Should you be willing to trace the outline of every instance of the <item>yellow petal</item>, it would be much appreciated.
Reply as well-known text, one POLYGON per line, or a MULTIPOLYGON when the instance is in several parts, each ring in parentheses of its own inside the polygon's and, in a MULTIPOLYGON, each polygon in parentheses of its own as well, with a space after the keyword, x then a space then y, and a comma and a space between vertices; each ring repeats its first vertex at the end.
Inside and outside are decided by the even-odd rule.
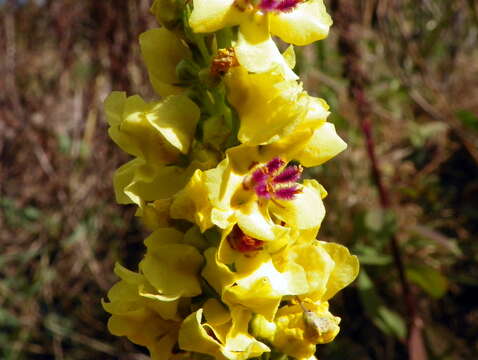
POLYGON ((148 230, 153 231, 161 227, 168 227, 170 224, 170 210, 172 199, 168 198, 156 200, 153 202, 145 204, 143 208, 141 208, 140 214, 142 223, 148 230))
POLYGON ((126 92, 113 91, 104 101, 104 108, 107 122, 111 126, 115 126, 120 124, 122 120, 124 110, 124 106, 126 99, 126 92))
POLYGON ((307 112, 309 98, 300 85, 296 81, 286 80, 281 75, 270 72, 254 74, 250 74, 241 66, 228 72, 225 80, 230 93, 228 99, 239 114, 240 126, 238 137, 241 142, 251 145, 256 145, 274 142, 291 133, 300 122, 307 112))
POLYGON ((327 300, 331 298, 339 291, 354 281, 358 274, 359 270, 359 262, 357 256, 352 256, 347 248, 341 245, 335 243, 319 242, 320 246, 325 249, 333 260, 335 264, 327 283, 327 289, 322 298, 323 300, 327 300))
POLYGON ((114 93, 104 102, 110 123, 109 135, 125 152, 143 159, 147 162, 157 165, 177 160, 179 153, 187 153, 195 133, 196 126, 199 119, 199 109, 190 99, 184 96, 171 96, 160 102, 147 103, 138 96, 125 97, 114 93), (119 119, 119 109, 124 111, 119 119), (124 100, 123 104, 119 103, 124 100))
POLYGON ((315 299, 320 299, 327 290, 327 285, 331 274, 334 269, 334 261, 326 251, 315 240, 312 242, 294 246, 290 251, 289 255, 292 262, 302 267, 306 273, 308 286, 309 286, 307 293, 302 293, 308 297, 312 297, 315 299))
POLYGON ((241 309, 233 309, 231 314, 233 318, 231 327, 226 337, 225 343, 220 342, 211 337, 205 329, 206 328, 216 334, 215 328, 209 324, 201 325, 203 309, 200 309, 187 317, 182 324, 179 333, 179 347, 184 350, 210 355, 219 360, 244 360, 259 356, 263 353, 270 350, 267 346, 254 339, 255 338, 248 334, 248 324, 251 317, 250 313, 241 309))
POLYGON ((124 267, 119 263, 117 262, 114 267, 114 273, 123 280, 127 283, 133 285, 139 285, 143 283, 144 283, 144 276, 140 274, 130 270, 124 267))
POLYGON ((291 45, 290 45, 283 54, 282 54, 289 68, 294 69, 296 65, 296 57, 294 49, 295 48, 291 45))
POLYGON ((271 15, 270 20, 271 33, 279 37, 284 41, 296 45, 303 46, 324 38, 328 35, 329 29, 332 24, 331 18, 327 13, 322 0, 308 0, 310 1, 300 2, 295 9, 289 12, 278 12, 271 15))
POLYGON ((288 226, 300 229, 301 230, 319 227, 325 215, 325 208, 322 201, 322 188, 318 182, 314 180, 304 180, 302 188, 302 192, 296 195, 293 200, 277 200, 269 205, 271 213, 279 219, 285 222, 288 226))
POLYGON ((249 309, 255 313, 263 315, 268 320, 273 319, 283 295, 296 295, 304 293, 309 289, 307 282, 305 273, 300 266, 290 266, 286 272, 279 272, 274 266, 272 260, 265 262, 255 271, 249 275, 241 279, 237 279, 234 285, 230 286, 224 291, 223 298, 227 304, 239 304, 249 309))
POLYGON ((200 113, 199 109, 195 103, 185 96, 177 95, 179 96, 170 96, 160 103, 156 104, 147 115, 147 118, 150 123, 171 145, 184 154, 188 153, 190 145, 194 137, 197 123, 199 119, 200 113))
POLYGON ((252 317, 251 312, 241 307, 233 307, 231 310, 232 324, 231 328, 226 337, 226 349, 228 352, 237 353, 236 359, 248 359, 258 357, 264 353, 271 350, 264 344, 258 341, 252 336, 249 333, 249 323, 252 317))
POLYGON ((208 190, 205 181, 205 176, 204 172, 198 169, 195 172, 186 186, 179 192, 175 196, 170 211, 171 217, 177 219, 185 219, 198 225, 203 232, 212 226, 211 216, 212 206, 208 194, 208 190))
POLYGON ((241 12, 237 10, 234 4, 235 0, 193 0, 193 10, 189 19, 189 23, 194 32, 203 33, 213 32, 225 27, 231 26, 239 24, 243 16, 241 12))
POLYGON ((253 201, 237 210, 236 215, 238 225, 245 234, 259 240, 266 241, 272 241, 280 239, 287 235, 288 229, 282 226, 275 224, 270 217, 265 206, 259 206, 258 201, 253 201))
POLYGON ((158 167, 150 165, 140 158, 137 158, 125 164, 116 170, 113 181, 114 185, 117 202, 121 204, 126 204, 135 203, 139 205, 146 201, 152 201, 170 198, 185 186, 189 178, 189 174, 188 170, 177 166, 160 166, 158 167))
POLYGON ((175 86, 179 81, 176 74, 176 67, 181 60, 186 59, 190 59, 192 55, 188 47, 173 33, 163 28, 159 28, 149 30, 141 34, 139 38, 142 56, 146 64, 150 80, 155 90, 160 96, 165 97, 183 92, 183 87, 175 86))
POLYGON ((199 272, 203 262, 203 258, 197 249, 192 246, 180 243, 183 238, 183 234, 171 228, 157 229, 152 235, 145 240, 145 244, 148 250, 144 258, 140 263, 140 267, 145 277, 160 294, 173 298, 198 296, 201 292, 201 288, 199 278, 199 272))
POLYGON ((267 17, 260 19, 256 18, 244 21, 240 25, 237 43, 235 47, 235 52, 239 64, 245 68, 248 72, 257 73, 262 73, 270 71, 276 71, 286 80, 297 80, 298 76, 292 71, 289 65, 278 49, 275 43, 269 35, 269 29, 267 17))
MULTIPOLYGON (((146 311, 141 318, 133 319, 126 316, 119 316, 113 315, 108 322, 108 329, 113 335, 120 336, 127 336, 129 340, 139 345, 146 346, 151 352, 155 354, 156 359, 167 360, 171 354, 172 346, 171 347, 166 344, 161 343, 165 337, 176 338, 175 334, 177 330, 177 323, 163 320, 158 316, 151 312, 146 311), (156 355, 158 348, 162 350, 163 354, 159 357, 156 355)), ((171 345, 171 339, 167 342, 171 345)))
POLYGON ((224 210, 229 210, 231 206, 231 201, 238 189, 242 188, 243 176, 233 172, 229 165, 229 159, 226 158, 215 168, 205 172, 205 183, 208 190, 210 200, 214 207, 224 210))
POLYGON ((227 265, 219 261, 217 257, 217 248, 212 247, 208 249, 204 252, 204 256, 206 259, 206 265, 203 269, 201 274, 206 280, 214 289, 219 295, 222 295, 223 289, 227 286, 231 285, 235 280, 236 276, 227 266, 227 265))
POLYGON ((336 135, 333 125, 329 124, 324 124, 329 113, 327 104, 324 100, 306 95, 308 101, 307 110, 304 116, 298 119, 295 129, 271 144, 255 146, 245 144, 230 148, 227 151, 230 165, 236 173, 243 174, 249 172, 251 164, 255 162, 264 163, 275 157, 279 156, 286 161, 295 160, 299 161, 304 160, 306 166, 323 163, 340 152, 340 147, 345 145, 341 139, 336 135), (334 148, 335 144, 339 149, 334 148), (327 146, 321 150, 322 146, 327 146))
POLYGON ((218 299, 211 298, 205 302, 203 306, 205 319, 210 325, 216 326, 224 324, 231 320, 231 315, 226 306, 217 300, 218 299))
POLYGON ((189 315, 182 323, 179 333, 179 346, 181 350, 190 351, 212 355, 216 359, 222 359, 220 360, 228 359, 221 353, 221 344, 210 336, 208 334, 201 324, 203 309, 199 309, 199 310, 189 315))
POLYGON ((338 135, 333 124, 326 122, 314 131, 313 134, 307 144, 298 152, 294 154, 294 159, 298 160, 303 165, 307 167, 312 167, 320 165, 325 162, 334 157, 341 152, 346 149, 347 145, 338 135))

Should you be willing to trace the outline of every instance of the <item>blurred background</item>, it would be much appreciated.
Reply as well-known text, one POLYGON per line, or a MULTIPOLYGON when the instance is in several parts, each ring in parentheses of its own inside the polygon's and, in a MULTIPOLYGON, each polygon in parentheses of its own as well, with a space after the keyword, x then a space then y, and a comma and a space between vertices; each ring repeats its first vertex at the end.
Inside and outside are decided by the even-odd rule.
MULTIPOLYGON (((367 359, 478 359, 478 2, 472 0, 335 0, 326 2, 335 22, 329 39, 310 46, 298 49, 298 69, 308 92, 326 99, 333 111, 330 119, 350 146, 346 152, 311 173, 330 191, 326 203, 328 213, 320 233, 321 240, 342 242, 361 258, 362 272, 357 281, 331 301, 332 312, 342 317, 342 330, 334 343, 318 347, 320 360, 367 359)), ((156 25, 148 11, 150 0, 23 0, 0 0, 0 360, 36 359, 146 359, 143 349, 108 334, 106 327, 107 316, 99 302, 116 279, 112 271, 115 260, 134 270, 144 251, 142 242, 145 235, 134 216, 134 208, 115 205, 112 184, 112 171, 128 159, 107 137, 107 128, 102 111, 102 101, 112 89, 154 97, 139 55, 137 37, 141 32, 156 25)))

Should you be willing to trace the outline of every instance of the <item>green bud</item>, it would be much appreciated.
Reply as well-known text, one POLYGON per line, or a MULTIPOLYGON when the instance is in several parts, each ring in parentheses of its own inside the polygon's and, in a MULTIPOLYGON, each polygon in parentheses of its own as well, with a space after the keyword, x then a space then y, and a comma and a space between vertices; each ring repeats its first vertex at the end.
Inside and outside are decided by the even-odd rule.
POLYGON ((156 18, 158 22, 169 30, 174 30, 181 26, 182 18, 182 14, 184 10, 185 6, 185 0, 155 0, 153 4, 150 9, 150 11, 156 18))
POLYGON ((184 59, 180 61, 176 67, 176 72, 177 78, 181 81, 190 81, 195 79, 198 77, 199 67, 192 61, 188 59, 184 59))
POLYGON ((214 88, 220 84, 221 82, 221 78, 216 77, 211 74, 210 68, 203 68, 199 73, 199 79, 201 83, 205 85, 208 89, 214 88))

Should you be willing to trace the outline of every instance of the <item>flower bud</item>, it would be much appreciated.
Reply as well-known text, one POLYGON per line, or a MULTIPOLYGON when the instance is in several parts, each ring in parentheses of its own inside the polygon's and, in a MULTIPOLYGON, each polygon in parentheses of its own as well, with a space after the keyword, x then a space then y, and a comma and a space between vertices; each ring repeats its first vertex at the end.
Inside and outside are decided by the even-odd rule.
POLYGON ((196 64, 192 61, 188 59, 184 59, 180 61, 176 67, 176 74, 177 78, 181 81, 189 81, 193 80, 197 78, 199 69, 198 68, 196 64))

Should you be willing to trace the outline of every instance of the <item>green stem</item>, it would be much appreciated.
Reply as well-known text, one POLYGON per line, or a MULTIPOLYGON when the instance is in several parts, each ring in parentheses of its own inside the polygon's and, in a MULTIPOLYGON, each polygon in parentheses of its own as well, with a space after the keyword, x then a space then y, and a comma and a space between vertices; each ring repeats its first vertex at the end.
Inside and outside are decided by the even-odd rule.
POLYGON ((233 34, 232 29, 233 28, 227 27, 216 32, 216 37, 217 45, 219 49, 223 48, 227 48, 231 47, 233 38, 233 34))

